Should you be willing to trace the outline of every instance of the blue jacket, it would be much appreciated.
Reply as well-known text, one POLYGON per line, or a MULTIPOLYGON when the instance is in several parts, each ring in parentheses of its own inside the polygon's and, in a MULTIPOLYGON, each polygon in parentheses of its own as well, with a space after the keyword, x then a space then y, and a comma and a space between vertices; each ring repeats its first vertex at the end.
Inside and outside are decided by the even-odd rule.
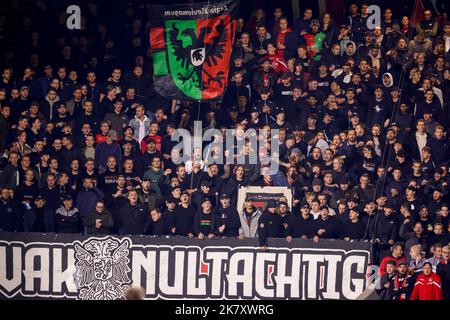
POLYGON ((79 210, 80 212, 80 216, 83 217, 85 216, 91 211, 95 208, 95 204, 99 199, 104 197, 104 193, 99 189, 97 187, 93 187, 93 188, 88 190, 84 189, 79 192, 78 193, 76 200, 76 206, 79 210))
POLYGON ((109 144, 105 141, 98 144, 95 151, 95 167, 98 168, 101 166, 106 167, 106 165, 107 161, 110 156, 114 156, 117 162, 117 163, 121 163, 122 159, 121 158, 121 148, 119 144, 115 143, 109 144))
POLYGON ((438 163, 447 162, 450 154, 450 140, 446 137, 439 139, 438 139, 434 137, 427 141, 427 145, 431 147, 432 151, 432 159, 438 163))

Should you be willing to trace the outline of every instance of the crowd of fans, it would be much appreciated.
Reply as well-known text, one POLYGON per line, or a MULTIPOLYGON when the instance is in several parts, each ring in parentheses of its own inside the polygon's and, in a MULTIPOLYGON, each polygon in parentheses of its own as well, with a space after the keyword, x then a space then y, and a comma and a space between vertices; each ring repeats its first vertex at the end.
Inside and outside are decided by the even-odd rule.
POLYGON ((392 283, 381 294, 390 299, 423 298, 423 292, 413 292, 406 275, 423 272, 416 281, 442 283, 445 298, 449 299, 449 170, 450 142, 447 132, 450 122, 450 23, 446 14, 436 17, 426 8, 423 20, 414 26, 408 17, 384 7, 381 24, 372 30, 367 27, 368 4, 350 4, 348 17, 338 26, 330 13, 319 14, 307 8, 296 21, 288 21, 280 7, 270 13, 257 8, 248 20, 237 18, 236 40, 229 72, 229 85, 222 101, 207 103, 166 99, 153 90, 152 53, 148 43, 147 20, 143 5, 125 7, 118 19, 104 19, 95 0, 83 8, 82 30, 70 31, 65 27, 65 14, 54 10, 44 1, 37 0, 28 7, 19 7, 15 1, 0 16, 1 77, 0 86, 0 142, 1 162, 0 229, 12 232, 56 232, 61 233, 178 235, 201 239, 217 237, 259 237, 261 246, 267 246, 267 237, 314 239, 368 240, 376 246, 385 283, 392 283), (203 128, 233 129, 236 140, 244 139, 244 149, 231 151, 249 156, 257 149, 242 135, 247 128, 266 129, 266 157, 270 152, 270 130, 277 129, 279 171, 269 176, 261 164, 205 164, 198 151, 186 164, 176 165, 172 162, 174 142, 171 138, 178 128, 192 130, 195 120, 203 121, 203 128), (242 207, 237 208, 237 192, 241 186, 286 186, 292 191, 292 205, 285 198, 269 203, 262 213, 248 198, 242 207))

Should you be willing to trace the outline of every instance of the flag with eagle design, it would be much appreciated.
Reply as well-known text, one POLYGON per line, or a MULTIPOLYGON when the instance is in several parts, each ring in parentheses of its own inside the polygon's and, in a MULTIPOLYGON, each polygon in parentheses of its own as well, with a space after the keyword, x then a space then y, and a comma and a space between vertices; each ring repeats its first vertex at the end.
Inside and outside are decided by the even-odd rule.
POLYGON ((227 1, 160 6, 151 6, 151 12, 150 45, 152 54, 154 74, 154 90, 164 97, 174 99, 184 99, 200 101, 216 101, 221 99, 226 90, 232 50, 234 42, 238 1, 234 0, 227 1))

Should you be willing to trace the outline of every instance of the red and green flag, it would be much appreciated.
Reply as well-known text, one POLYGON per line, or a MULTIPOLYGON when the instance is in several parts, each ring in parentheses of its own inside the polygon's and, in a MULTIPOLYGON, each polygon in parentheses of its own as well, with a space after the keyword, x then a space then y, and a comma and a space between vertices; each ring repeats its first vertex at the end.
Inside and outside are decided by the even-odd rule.
POLYGON ((153 6, 152 9, 155 19, 150 30, 150 43, 152 54, 155 82, 154 87, 157 92, 166 98, 185 99, 203 101, 211 101, 220 100, 226 91, 231 54, 234 42, 238 1, 234 0, 227 1, 164 6, 153 6))

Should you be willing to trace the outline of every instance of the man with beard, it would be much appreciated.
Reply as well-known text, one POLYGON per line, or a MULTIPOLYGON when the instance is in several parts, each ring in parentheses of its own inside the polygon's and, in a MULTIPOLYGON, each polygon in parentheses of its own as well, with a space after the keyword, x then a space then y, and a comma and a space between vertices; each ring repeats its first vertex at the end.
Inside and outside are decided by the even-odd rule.
POLYGON ((405 262, 400 262, 397 267, 396 273, 392 279, 389 287, 390 295, 392 298, 392 300, 409 300, 412 292, 414 288, 414 279, 408 272, 408 264, 405 262))

